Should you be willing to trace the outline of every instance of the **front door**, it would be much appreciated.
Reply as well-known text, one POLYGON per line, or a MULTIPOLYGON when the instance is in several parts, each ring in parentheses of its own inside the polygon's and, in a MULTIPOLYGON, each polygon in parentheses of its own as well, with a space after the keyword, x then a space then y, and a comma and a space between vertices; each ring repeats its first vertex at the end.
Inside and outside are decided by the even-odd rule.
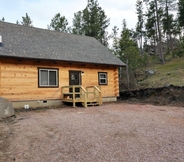
MULTIPOLYGON (((69 71, 69 85, 81 85, 81 71, 69 71)), ((80 88, 75 88, 75 92, 80 92, 80 88)), ((76 94, 75 97, 80 97, 80 94, 76 94)), ((73 92, 72 88, 70 88, 70 92, 73 92)))

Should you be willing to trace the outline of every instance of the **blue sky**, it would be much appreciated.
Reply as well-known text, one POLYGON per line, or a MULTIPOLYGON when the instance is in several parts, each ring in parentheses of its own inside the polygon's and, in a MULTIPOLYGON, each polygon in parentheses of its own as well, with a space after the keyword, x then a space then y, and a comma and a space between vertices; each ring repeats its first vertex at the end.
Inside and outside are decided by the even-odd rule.
MULTIPOLYGON (((50 24, 51 20, 54 16, 55 14, 60 13, 61 13, 61 15, 66 17, 68 21, 70 26, 72 26, 72 20, 74 13, 84 9, 85 8, 87 4, 87 0, 0 0, 0 18, 1 20, 3 16, 4 17, 6 22, 16 23, 17 20, 22 21, 22 16, 25 16, 26 12, 30 16, 33 22, 33 26, 35 27, 42 28, 46 29, 48 24, 50 24)), ((135 6, 136 0, 98 0, 99 5, 105 12, 108 18, 110 18, 110 24, 109 29, 108 29, 111 33, 113 26, 118 26, 121 30, 122 26, 122 20, 126 18, 128 28, 134 28, 137 22, 137 18, 135 6)))

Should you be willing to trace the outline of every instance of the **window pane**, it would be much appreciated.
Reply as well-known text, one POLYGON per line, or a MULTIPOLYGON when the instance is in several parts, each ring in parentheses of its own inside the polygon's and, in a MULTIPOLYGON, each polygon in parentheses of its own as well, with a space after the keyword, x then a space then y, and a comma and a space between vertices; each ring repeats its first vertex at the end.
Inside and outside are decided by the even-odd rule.
POLYGON ((105 79, 106 78, 106 74, 100 74, 100 78, 103 79, 101 78, 105 79))
POLYGON ((49 71, 49 85, 57 85, 57 78, 56 71, 49 71))
POLYGON ((100 83, 102 84, 106 84, 106 79, 100 79, 100 83))
POLYGON ((48 85, 48 71, 46 70, 40 70, 41 75, 40 80, 40 85, 48 85))

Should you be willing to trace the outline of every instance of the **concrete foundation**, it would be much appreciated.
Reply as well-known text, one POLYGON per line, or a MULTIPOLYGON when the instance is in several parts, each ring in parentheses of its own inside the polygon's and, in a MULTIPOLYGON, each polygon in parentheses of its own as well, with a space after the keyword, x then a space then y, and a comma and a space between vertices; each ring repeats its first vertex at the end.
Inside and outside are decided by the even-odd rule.
POLYGON ((35 108, 39 108, 43 107, 41 108, 47 107, 54 108, 61 107, 63 104, 62 100, 35 100, 31 101, 12 101, 13 107, 16 109, 24 109, 35 108))
POLYGON ((117 101, 117 97, 103 97, 102 100, 102 102, 116 102, 117 101))
MULTIPOLYGON (((50 108, 48 107, 53 108, 58 108, 63 106, 63 104, 62 100, 34 100, 32 101, 12 101, 13 107, 16 109, 23 109, 38 108, 43 108, 45 107, 50 108)), ((117 97, 103 97, 102 100, 102 102, 113 102, 117 101, 117 97)))

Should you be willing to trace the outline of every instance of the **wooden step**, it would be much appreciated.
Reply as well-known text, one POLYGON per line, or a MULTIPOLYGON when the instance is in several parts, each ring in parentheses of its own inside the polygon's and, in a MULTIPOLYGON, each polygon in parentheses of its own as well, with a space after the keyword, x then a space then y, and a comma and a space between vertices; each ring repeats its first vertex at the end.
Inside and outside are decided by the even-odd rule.
POLYGON ((101 105, 97 102, 89 102, 88 101, 87 106, 98 106, 101 105))

